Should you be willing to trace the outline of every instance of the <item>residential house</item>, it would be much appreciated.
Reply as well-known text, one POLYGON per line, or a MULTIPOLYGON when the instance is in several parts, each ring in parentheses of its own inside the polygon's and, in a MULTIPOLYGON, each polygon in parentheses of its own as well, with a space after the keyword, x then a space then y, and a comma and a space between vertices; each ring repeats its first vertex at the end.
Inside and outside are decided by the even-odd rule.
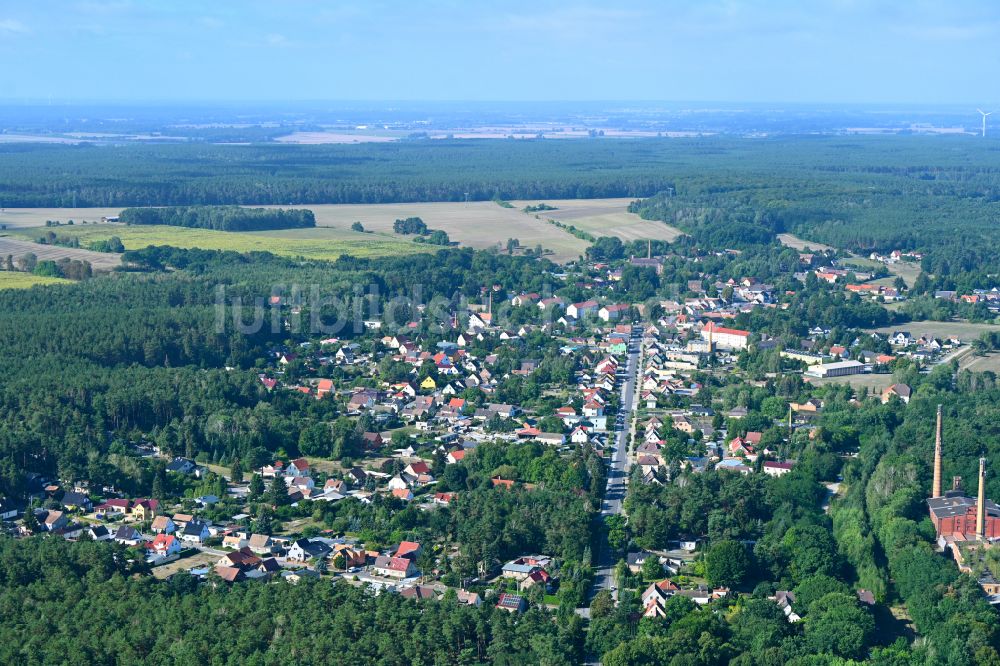
POLYGON ((116 542, 120 544, 132 546, 136 545, 143 540, 142 534, 140 532, 130 525, 120 525, 113 538, 116 542))
POLYGON ((496 607, 513 613, 523 613, 527 607, 527 603, 524 598, 520 595, 508 593, 501 593, 498 598, 496 607))
POLYGON ((252 534, 248 541, 247 547, 254 553, 260 555, 266 555, 272 553, 272 540, 270 536, 265 534, 252 534))
POLYGON ((247 547, 228 553, 220 558, 215 567, 231 567, 236 568, 244 573, 257 568, 261 564, 262 560, 247 547))
POLYGON ((311 475, 310 465, 305 458, 298 458, 290 462, 285 472, 285 476, 298 477, 307 477, 311 475))
POLYGON ((64 493, 61 502, 62 506, 67 510, 79 510, 88 511, 92 508, 92 503, 88 496, 79 492, 69 491, 64 493))
POLYGON ((18 506, 13 502, 4 497, 0 497, 0 520, 15 520, 19 512, 18 506))
POLYGON ((480 595, 474 592, 463 590, 456 590, 456 600, 460 603, 477 607, 481 606, 482 602, 480 595))
POLYGON ((402 541, 397 547, 392 557, 405 557, 414 561, 419 557, 422 552, 422 548, 419 543, 410 541, 402 541))
POLYGON ((49 532, 54 532, 65 528, 68 524, 68 518, 62 511, 52 510, 36 510, 35 514, 42 529, 49 532))
POLYGON ((132 506, 130 514, 132 520, 141 522, 144 521, 150 521, 155 517, 159 502, 154 499, 137 499, 132 506))
POLYGON ((149 548, 154 554, 165 557, 180 553, 181 547, 179 540, 174 535, 161 533, 157 535, 151 543, 149 548))
POLYGON ((177 529, 182 529, 189 522, 195 519, 191 514, 185 514, 177 513, 172 517, 172 521, 175 525, 177 529))
POLYGON ((247 546, 248 540, 246 537, 245 533, 239 532, 226 535, 223 539, 222 546, 229 549, 239 550, 247 546))
POLYGON ((550 575, 543 569, 538 569, 519 581, 518 586, 518 591, 523 592, 537 585, 542 585, 547 591, 550 581, 550 575))
POLYGON ((98 517, 104 518, 113 515, 123 515, 127 513, 132 502, 127 499, 114 498, 107 500, 103 503, 95 508, 98 517))
POLYGON ((245 580, 246 576, 239 568, 234 567, 216 566, 214 570, 215 572, 222 581, 228 583, 233 583, 245 580))
POLYGON ((185 524, 180 534, 181 538, 184 542, 200 544, 209 538, 210 534, 207 523, 198 519, 193 519, 185 524))
POLYGON ((201 468, 195 463, 187 458, 178 457, 166 465, 166 471, 187 475, 200 476, 200 472, 201 468))
POLYGON ((641 596, 644 617, 661 617, 665 616, 664 608, 666 601, 680 591, 679 587, 668 579, 666 579, 649 585, 644 591, 641 596))
POLYGON ((287 559, 293 561, 306 562, 313 559, 324 559, 329 555, 332 549, 324 543, 319 541, 313 541, 306 539, 298 539, 289 548, 287 554, 287 559))
POLYGON ((604 321, 608 321, 617 320, 628 313, 630 306, 626 304, 614 304, 602 307, 598 312, 598 317, 604 321))
POLYGON ((585 317, 591 316, 597 313, 599 309, 599 304, 593 300, 589 300, 570 304, 566 309, 567 316, 576 319, 581 319, 585 317))
POLYGON ((900 399, 904 404, 908 404, 912 393, 912 389, 909 385, 901 383, 893 384, 884 390, 881 395, 881 400, 882 404, 886 404, 894 397, 900 399))
POLYGON ((366 432, 362 434, 362 439, 366 448, 370 450, 376 450, 382 447, 385 443, 385 441, 379 432, 366 432))
POLYGON ((114 535, 110 532, 106 526, 102 525, 92 525, 87 531, 90 538, 94 541, 104 541, 112 539, 114 535))
POLYGON ((439 492, 435 494, 433 500, 434 504, 443 505, 448 505, 456 497, 457 493, 453 492, 439 492))
POLYGON ((383 556, 379 556, 375 561, 371 571, 377 575, 392 578, 402 579, 414 576, 418 573, 411 559, 406 558, 383 556))
POLYGON ((405 502, 412 501, 414 497, 412 491, 408 488, 396 488, 391 490, 391 495, 395 498, 399 499, 405 502))
POLYGON ((317 384, 316 389, 316 396, 318 400, 328 395, 332 395, 334 391, 334 385, 332 379, 320 379, 317 384))
POLYGON ((174 533, 176 529, 176 525, 170 517, 160 515, 162 516, 156 516, 153 520, 150 528, 152 532, 157 534, 161 533, 170 534, 174 533))
POLYGON ((399 594, 404 598, 417 601, 429 599, 437 599, 437 593, 433 587, 421 585, 410 585, 400 590, 399 594))
POLYGON ((794 462, 783 462, 765 461, 762 465, 762 471, 769 476, 782 476, 790 472, 794 467, 794 462))

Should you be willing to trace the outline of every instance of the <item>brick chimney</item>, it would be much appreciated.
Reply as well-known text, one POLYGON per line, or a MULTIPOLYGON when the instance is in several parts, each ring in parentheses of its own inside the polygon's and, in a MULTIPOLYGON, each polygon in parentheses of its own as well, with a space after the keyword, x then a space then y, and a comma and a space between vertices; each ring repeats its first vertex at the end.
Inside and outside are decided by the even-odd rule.
POLYGON ((985 472, 986 458, 980 458, 979 463, 978 493, 977 504, 976 531, 977 540, 985 540, 985 472))
POLYGON ((933 478, 932 497, 942 497, 942 412, 942 407, 939 403, 937 407, 936 436, 934 457, 933 470, 933 478))

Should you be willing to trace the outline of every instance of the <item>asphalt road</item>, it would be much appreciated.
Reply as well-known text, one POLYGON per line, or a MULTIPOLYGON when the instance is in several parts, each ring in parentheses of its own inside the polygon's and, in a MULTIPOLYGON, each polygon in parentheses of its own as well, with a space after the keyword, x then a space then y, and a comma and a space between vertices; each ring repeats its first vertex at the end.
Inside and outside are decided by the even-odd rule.
MULTIPOLYGON (((615 421, 612 453, 608 474, 606 491, 601 510, 602 521, 607 516, 621 514, 627 486, 628 472, 628 449, 630 428, 636 406, 635 393, 637 379, 641 338, 641 327, 634 327, 629 345, 629 353, 626 366, 626 375, 621 387, 621 411, 615 421)), ((613 597, 617 598, 614 579, 614 568, 616 562, 605 535, 601 542, 596 563, 594 583, 591 593, 591 598, 603 589, 611 590, 613 597)))

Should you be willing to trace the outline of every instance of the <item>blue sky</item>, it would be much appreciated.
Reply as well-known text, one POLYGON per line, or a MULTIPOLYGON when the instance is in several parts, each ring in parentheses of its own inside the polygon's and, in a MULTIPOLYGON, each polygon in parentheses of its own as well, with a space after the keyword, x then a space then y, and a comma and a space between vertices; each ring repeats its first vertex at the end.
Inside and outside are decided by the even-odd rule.
POLYGON ((303 0, 193 2, 185 0, 83 2, 0 0, 0 99, 117 100, 659 100, 681 101, 984 104, 1000 100, 1000 4, 992 0, 923 1, 919 0, 720 0, 610 2, 394 1, 327 2, 303 0))

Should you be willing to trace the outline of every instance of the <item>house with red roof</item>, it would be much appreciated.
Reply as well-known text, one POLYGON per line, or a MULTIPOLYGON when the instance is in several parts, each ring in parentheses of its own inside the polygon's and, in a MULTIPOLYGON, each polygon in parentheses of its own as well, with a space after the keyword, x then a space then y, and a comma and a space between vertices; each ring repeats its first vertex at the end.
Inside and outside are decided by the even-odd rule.
POLYGON ((418 558, 422 551, 421 545, 419 543, 410 541, 401 541, 392 557, 405 557, 415 561, 418 558))
POLYGON ((331 395, 334 391, 333 379, 320 379, 317 384, 316 389, 316 396, 318 400, 328 395, 331 395))
POLYGON ((412 501, 414 496, 411 490, 407 488, 395 488, 391 490, 391 495, 396 498, 407 502, 412 501))
POLYGON ((398 557, 380 556, 376 558, 372 568, 373 573, 377 575, 392 578, 403 579, 416 575, 418 572, 414 564, 410 559, 398 557))
POLYGON ((149 549, 154 553, 161 556, 167 556, 179 553, 182 548, 179 541, 173 534, 159 533, 149 545, 149 549))

